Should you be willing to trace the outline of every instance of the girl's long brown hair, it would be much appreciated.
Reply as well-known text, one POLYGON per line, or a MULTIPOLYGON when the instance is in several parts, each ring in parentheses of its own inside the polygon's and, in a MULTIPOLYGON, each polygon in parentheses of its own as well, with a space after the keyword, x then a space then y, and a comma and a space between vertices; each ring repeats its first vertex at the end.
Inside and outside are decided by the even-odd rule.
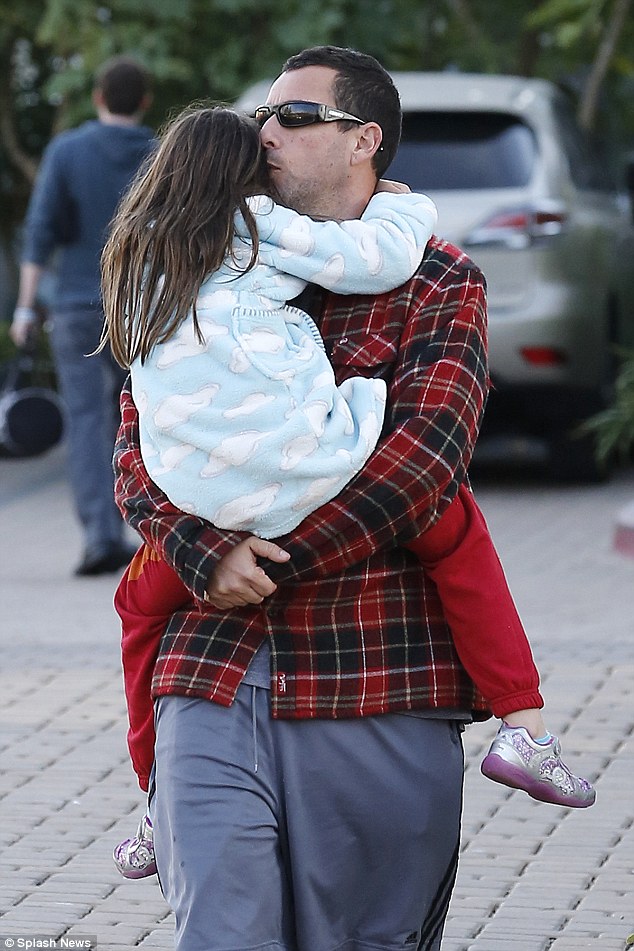
POLYGON ((253 244, 248 270, 255 263, 258 246, 257 228, 245 198, 264 190, 265 166, 258 128, 254 121, 228 108, 191 106, 182 112, 163 132, 157 149, 141 169, 117 210, 102 256, 102 291, 105 319, 102 347, 109 341, 114 357, 125 368, 138 358, 144 361, 154 346, 171 338, 192 308, 195 331, 202 341, 194 305, 202 282, 230 255, 235 234, 234 214, 239 210, 244 218, 253 244))

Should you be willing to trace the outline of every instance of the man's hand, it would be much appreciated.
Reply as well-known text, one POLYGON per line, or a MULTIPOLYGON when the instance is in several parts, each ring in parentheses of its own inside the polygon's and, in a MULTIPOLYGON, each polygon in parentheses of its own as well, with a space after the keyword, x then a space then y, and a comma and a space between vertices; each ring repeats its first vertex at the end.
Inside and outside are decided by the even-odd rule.
POLYGON ((405 193, 411 193, 411 189, 407 184, 395 181, 382 179, 377 182, 375 193, 383 192, 398 193, 396 194, 405 193))
POLYGON ((252 604, 259 604, 276 590, 277 586, 257 563, 257 558, 261 557, 280 563, 288 561, 290 555, 274 543, 252 536, 239 543, 219 561, 208 583, 206 600, 221 610, 252 604))
POLYGON ((33 308, 21 306, 15 309, 12 323, 9 329, 9 334, 13 342, 18 348, 22 348, 34 343, 39 332, 40 323, 37 311, 33 308))

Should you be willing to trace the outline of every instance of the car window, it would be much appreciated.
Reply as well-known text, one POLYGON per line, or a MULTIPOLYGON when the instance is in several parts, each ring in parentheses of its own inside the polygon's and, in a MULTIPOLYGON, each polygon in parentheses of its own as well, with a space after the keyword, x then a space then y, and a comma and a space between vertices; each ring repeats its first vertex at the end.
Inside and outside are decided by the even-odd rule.
POLYGON ((534 134, 528 126, 515 116, 497 113, 468 111, 444 113, 436 112, 405 113, 403 119, 403 134, 397 155, 386 174, 388 178, 406 182, 413 190, 478 189, 520 187, 529 183, 537 152, 537 145, 534 134))

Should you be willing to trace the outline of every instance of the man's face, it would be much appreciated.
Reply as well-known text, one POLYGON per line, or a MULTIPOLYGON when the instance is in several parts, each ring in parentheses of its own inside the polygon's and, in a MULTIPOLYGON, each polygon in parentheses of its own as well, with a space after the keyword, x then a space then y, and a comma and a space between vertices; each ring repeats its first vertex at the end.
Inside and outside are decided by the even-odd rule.
MULTIPOLYGON (((343 132, 340 122, 317 123, 303 127, 289 128, 280 125, 276 116, 271 116, 262 127, 261 137, 266 154, 274 196, 280 203, 313 217, 341 218, 346 216, 347 196, 350 190, 351 176, 350 154, 355 142, 355 129, 343 132)), ((334 70, 320 66, 309 66, 282 74, 272 85, 267 102, 273 105, 294 100, 303 100, 336 106, 332 87, 336 74, 334 70)))

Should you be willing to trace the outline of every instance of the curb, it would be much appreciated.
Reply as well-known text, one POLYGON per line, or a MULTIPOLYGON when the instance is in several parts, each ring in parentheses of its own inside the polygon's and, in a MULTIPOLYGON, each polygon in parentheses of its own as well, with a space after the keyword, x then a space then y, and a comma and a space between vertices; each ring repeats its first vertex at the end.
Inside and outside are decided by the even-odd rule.
POLYGON ((613 546, 615 550, 622 554, 630 557, 634 557, 634 501, 623 508, 618 515, 614 536, 613 546))

